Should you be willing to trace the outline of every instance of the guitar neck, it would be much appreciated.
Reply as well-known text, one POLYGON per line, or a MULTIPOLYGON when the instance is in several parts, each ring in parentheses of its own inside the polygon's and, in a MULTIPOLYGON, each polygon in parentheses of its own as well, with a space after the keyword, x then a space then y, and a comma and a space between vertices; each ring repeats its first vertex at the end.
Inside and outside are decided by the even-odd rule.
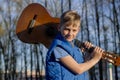
MULTIPOLYGON (((119 56, 116 54, 110 52, 104 51, 102 54, 102 59, 103 59, 117 66, 119 66, 120 64, 120 56, 119 56)), ((94 47, 89 48, 91 49, 86 49, 84 43, 76 39, 75 41, 75 45, 81 49, 85 48, 84 49, 83 53, 84 52, 88 52, 91 53, 94 49, 94 47)))

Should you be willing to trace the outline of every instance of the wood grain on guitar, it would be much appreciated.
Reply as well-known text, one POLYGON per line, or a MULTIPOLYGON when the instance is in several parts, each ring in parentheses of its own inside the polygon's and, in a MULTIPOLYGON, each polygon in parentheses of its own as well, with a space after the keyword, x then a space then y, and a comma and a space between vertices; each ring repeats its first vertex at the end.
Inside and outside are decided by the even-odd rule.
MULTIPOLYGON (((59 25, 60 20, 61 19, 57 18, 50 16, 50 15, 46 9, 41 5, 37 3, 33 3, 31 4, 30 4, 24 9, 19 18, 18 21, 16 28, 16 33, 19 39, 23 42, 33 44, 40 43, 44 44, 48 49, 53 39, 58 32, 57 28, 59 25)), ((120 64, 120 57, 118 55, 111 53, 108 52, 104 52, 103 56, 103 60, 104 59, 114 64, 114 65, 119 66, 120 64)), ((77 41, 78 43, 76 44, 81 44, 79 43, 81 42, 77 41)), ((79 46, 80 48, 80 45, 79 46)))

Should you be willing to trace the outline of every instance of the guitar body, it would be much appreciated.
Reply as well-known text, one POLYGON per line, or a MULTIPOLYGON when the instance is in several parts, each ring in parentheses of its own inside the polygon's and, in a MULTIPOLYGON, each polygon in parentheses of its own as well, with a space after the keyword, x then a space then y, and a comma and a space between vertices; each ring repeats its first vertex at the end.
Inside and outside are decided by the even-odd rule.
POLYGON ((45 45, 46 47, 50 47, 49 46, 54 37, 57 33, 57 27, 60 21, 59 18, 55 18, 51 17, 47 10, 41 5, 37 3, 33 3, 29 5, 23 10, 24 11, 20 14, 22 15, 19 17, 16 29, 16 33, 18 37, 22 42, 29 43, 41 43, 45 45))

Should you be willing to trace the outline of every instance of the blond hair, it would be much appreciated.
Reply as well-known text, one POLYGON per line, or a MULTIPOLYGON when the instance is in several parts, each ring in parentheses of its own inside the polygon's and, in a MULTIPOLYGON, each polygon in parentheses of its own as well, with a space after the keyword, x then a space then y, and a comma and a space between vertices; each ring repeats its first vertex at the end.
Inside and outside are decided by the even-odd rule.
POLYGON ((64 12, 61 16, 60 25, 60 26, 67 25, 67 26, 71 25, 76 26, 78 23, 80 26, 80 15, 75 11, 71 10, 69 11, 64 12))

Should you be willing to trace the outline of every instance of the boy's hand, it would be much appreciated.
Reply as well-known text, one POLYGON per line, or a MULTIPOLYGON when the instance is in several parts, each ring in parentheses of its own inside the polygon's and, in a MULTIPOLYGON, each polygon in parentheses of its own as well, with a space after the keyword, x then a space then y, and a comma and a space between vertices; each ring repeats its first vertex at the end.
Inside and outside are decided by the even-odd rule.
MULTIPOLYGON (((99 47, 94 47, 94 45, 91 43, 90 42, 86 42, 84 43, 85 48, 87 48, 89 50, 90 48, 94 47, 94 49, 91 51, 91 53, 87 53, 88 57, 93 57, 93 58, 98 59, 98 60, 101 59, 102 56, 102 54, 105 51, 99 47)), ((89 51, 88 51, 89 52, 89 51)))
POLYGON ((103 55, 104 50, 99 47, 95 47, 94 52, 93 50, 94 56, 93 58, 98 59, 98 60, 102 58, 102 53, 103 55))

